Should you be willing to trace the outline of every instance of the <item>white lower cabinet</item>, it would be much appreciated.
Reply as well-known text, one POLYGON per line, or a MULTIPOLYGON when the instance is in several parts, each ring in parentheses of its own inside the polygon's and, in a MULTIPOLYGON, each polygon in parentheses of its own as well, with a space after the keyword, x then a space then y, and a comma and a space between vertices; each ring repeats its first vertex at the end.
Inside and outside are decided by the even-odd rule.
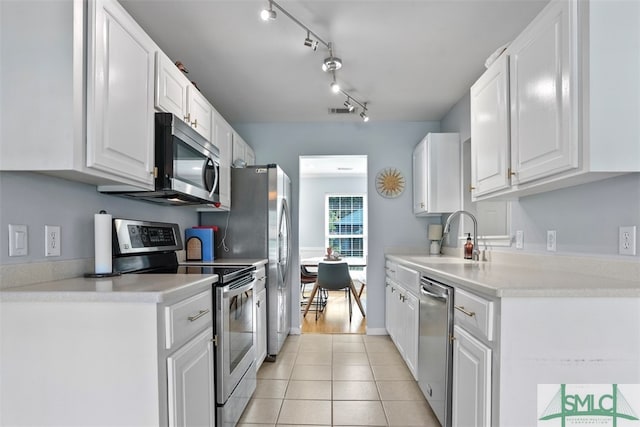
POLYGON ((209 328, 167 358, 168 398, 169 426, 215 426, 215 394, 213 356, 213 328, 209 328))
MULTIPOLYGON (((417 380, 418 354, 419 326, 419 300, 414 291, 408 291, 417 286, 417 281, 415 286, 410 284, 400 284, 398 278, 395 274, 398 269, 401 273, 403 267, 387 262, 387 273, 385 293, 386 310, 385 315, 385 321, 386 329, 415 379, 417 380), (392 269, 396 279, 389 278, 389 273, 392 269)), ((418 272, 413 272, 417 277, 418 272)), ((412 271, 405 268, 406 271, 412 271)))
POLYGON ((120 426, 215 426, 215 397, 213 355, 213 320, 211 285, 202 283, 190 294, 185 289, 181 297, 161 303, 149 300, 142 302, 122 294, 122 300, 72 301, 62 296, 58 299, 15 301, 0 301, 0 359, 2 363, 2 380, 0 384, 0 425, 77 426, 99 425, 120 426))
POLYGON ((491 426, 491 374, 492 350, 456 324, 454 328, 453 357, 452 415, 452 425, 460 427, 478 427, 491 426))

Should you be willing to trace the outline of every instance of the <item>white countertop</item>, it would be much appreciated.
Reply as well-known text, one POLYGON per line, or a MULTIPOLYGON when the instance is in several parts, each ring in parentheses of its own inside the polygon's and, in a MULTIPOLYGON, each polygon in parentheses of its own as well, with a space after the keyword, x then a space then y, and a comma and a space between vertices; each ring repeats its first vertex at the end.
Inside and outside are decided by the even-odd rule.
POLYGON ((389 259, 420 271, 433 278, 451 285, 457 285, 493 297, 640 297, 640 280, 627 280, 582 273, 578 271, 562 271, 546 269, 536 265, 526 266, 509 264, 500 262, 472 261, 454 257, 395 254, 385 254, 389 259))
POLYGON ((210 288, 212 284, 217 281, 217 275, 183 274, 125 274, 117 277, 96 279, 83 277, 39 283, 31 285, 5 289, 0 292, 0 301, 5 302, 21 301, 26 302, 38 301, 43 302, 49 301, 90 302, 123 302, 146 303, 160 303, 177 300, 192 295, 210 288))

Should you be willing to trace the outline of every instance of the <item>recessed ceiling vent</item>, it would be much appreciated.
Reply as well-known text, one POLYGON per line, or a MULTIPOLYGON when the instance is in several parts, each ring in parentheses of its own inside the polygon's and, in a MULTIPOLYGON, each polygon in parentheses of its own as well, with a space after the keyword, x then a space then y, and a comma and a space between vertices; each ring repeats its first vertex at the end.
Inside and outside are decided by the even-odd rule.
POLYGON ((348 108, 329 108, 327 112, 331 115, 336 114, 356 114, 357 112, 357 107, 350 111, 348 108))

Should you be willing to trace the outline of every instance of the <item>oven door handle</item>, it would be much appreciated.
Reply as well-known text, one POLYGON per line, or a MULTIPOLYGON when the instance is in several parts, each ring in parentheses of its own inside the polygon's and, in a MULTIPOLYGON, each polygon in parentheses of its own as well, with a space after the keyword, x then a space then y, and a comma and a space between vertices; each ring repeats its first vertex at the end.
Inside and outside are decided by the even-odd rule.
POLYGON ((255 279, 243 286, 237 288, 231 289, 227 287, 223 287, 223 297, 226 298, 241 294, 249 290, 253 289, 253 288, 255 284, 255 279))

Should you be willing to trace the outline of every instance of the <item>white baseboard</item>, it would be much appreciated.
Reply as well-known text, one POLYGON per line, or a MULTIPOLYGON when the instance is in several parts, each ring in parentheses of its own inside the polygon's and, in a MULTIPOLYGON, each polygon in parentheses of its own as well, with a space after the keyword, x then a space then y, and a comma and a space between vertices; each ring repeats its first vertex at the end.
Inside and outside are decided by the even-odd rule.
POLYGON ((291 327, 290 330, 289 334, 292 335, 301 335, 301 329, 299 328, 295 328, 291 327))
POLYGON ((366 335, 388 335, 386 328, 368 328, 367 326, 366 331, 366 335))

